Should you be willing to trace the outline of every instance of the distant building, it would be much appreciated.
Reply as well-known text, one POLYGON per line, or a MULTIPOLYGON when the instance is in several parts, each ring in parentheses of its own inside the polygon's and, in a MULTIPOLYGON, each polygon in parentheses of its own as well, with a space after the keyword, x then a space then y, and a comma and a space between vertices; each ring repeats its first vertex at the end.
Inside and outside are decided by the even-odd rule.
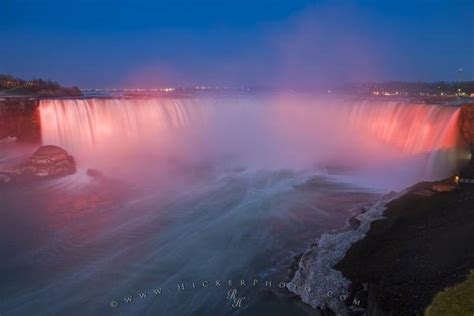
POLYGON ((26 84, 27 87, 30 87, 39 86, 39 83, 36 81, 27 81, 26 84))
POLYGON ((4 81, 0 81, 0 86, 7 88, 12 88, 20 86, 20 82, 16 80, 2 80, 4 81))

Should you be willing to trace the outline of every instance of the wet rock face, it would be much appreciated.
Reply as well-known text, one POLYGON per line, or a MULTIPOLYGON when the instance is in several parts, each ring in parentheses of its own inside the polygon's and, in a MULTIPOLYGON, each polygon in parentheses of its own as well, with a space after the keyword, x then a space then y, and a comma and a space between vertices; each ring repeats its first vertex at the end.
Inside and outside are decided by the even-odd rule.
POLYGON ((16 138, 19 142, 38 143, 41 141, 41 133, 39 112, 38 109, 39 101, 31 98, 13 97, 15 98, 0 98, 0 140, 9 138, 16 138))
POLYGON ((37 151, 24 163, 18 166, 6 170, 6 172, 14 176, 50 177, 67 175, 75 173, 76 169, 73 157, 69 155, 67 151, 59 147, 49 145, 39 147, 37 151))
POLYGON ((465 139, 470 146, 471 150, 472 157, 471 158, 471 163, 473 163, 474 161, 474 104, 467 104, 462 106, 462 132, 465 139))
POLYGON ((474 104, 467 104, 462 106, 462 117, 463 121, 462 126, 462 131, 464 136, 466 140, 469 144, 474 144, 474 104))

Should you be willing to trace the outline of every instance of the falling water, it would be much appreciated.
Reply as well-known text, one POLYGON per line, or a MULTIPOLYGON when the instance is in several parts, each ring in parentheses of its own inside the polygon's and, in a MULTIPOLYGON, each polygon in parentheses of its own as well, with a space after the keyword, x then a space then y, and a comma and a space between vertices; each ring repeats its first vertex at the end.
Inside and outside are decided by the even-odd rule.
POLYGON ((293 98, 266 99, 262 98, 203 99, 105 99, 49 100, 41 101, 40 108, 43 143, 63 146, 70 150, 84 167, 111 168, 116 172, 133 169, 136 175, 146 162, 160 164, 172 161, 188 164, 211 163, 215 166, 276 169, 339 168, 349 169, 369 182, 390 170, 405 168, 402 180, 397 172, 392 175, 394 182, 386 178, 384 187, 400 188, 420 180, 431 180, 450 175, 465 157, 458 130, 460 110, 454 107, 396 102, 322 100, 312 100, 293 98))

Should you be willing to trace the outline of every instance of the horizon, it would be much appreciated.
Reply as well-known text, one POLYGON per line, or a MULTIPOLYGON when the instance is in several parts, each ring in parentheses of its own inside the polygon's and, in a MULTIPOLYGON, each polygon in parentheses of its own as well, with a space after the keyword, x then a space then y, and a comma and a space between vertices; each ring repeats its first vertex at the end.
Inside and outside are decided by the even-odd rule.
MULTIPOLYGON (((77 86, 69 86, 78 88, 81 90, 141 90, 148 91, 160 89, 205 90, 246 90, 250 89, 255 90, 305 90, 309 89, 320 90, 324 90, 328 87, 316 86, 286 87, 280 87, 268 85, 248 85, 244 84, 240 85, 215 85, 198 84, 194 85, 175 85, 177 86, 166 85, 145 87, 135 86, 127 86, 117 87, 113 86, 109 87, 77 86)), ((409 85, 418 84, 425 84, 429 85, 434 84, 445 84, 449 85, 464 84, 474 84, 474 80, 451 81, 445 80, 421 81, 383 80, 385 81, 344 82, 340 83, 336 83, 330 87, 338 89, 346 87, 355 87, 367 85, 405 84, 409 85)), ((62 85, 62 83, 54 78, 43 78, 35 76, 28 78, 24 78, 8 73, 0 73, 0 76, 10 76, 16 80, 20 80, 25 82, 39 80, 48 81, 62 85)))

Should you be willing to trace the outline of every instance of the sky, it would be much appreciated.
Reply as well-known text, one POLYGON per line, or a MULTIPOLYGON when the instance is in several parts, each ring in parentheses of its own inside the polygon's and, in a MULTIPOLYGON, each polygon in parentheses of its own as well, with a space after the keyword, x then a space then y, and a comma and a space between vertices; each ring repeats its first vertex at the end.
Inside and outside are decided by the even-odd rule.
POLYGON ((27 79, 41 77, 84 88, 109 88, 211 85, 283 87, 323 87, 349 83, 398 80, 409 81, 441 81, 474 80, 474 1, 451 0, 439 1, 402 0, 396 1, 250 0, 205 1, 187 0, 0 0, 0 73, 7 73, 27 79))

